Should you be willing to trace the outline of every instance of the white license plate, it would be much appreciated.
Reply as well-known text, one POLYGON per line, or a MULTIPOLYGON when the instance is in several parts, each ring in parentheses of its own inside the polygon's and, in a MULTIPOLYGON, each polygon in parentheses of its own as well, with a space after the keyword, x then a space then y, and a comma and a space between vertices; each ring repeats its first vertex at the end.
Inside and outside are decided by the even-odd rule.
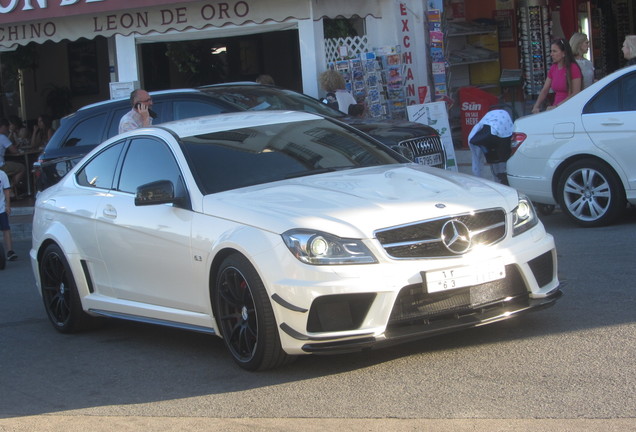
POLYGON ((504 278, 505 276, 505 267, 502 259, 497 259, 471 266, 455 267, 437 271, 433 271, 423 272, 425 276, 427 292, 432 293, 485 283, 504 278))
POLYGON ((442 163, 442 158, 440 154, 438 153, 439 154, 435 154, 423 156, 419 156, 414 159, 416 163, 429 166, 438 165, 442 163))

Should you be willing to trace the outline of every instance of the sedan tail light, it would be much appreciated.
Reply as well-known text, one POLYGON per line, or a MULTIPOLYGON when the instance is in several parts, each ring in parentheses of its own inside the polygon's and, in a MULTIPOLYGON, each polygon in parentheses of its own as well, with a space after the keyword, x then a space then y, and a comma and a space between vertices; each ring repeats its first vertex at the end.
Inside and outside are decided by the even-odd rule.
POLYGON ((516 151, 521 145, 524 142, 527 137, 527 135, 523 133, 516 132, 512 134, 511 143, 511 155, 515 153, 516 151))

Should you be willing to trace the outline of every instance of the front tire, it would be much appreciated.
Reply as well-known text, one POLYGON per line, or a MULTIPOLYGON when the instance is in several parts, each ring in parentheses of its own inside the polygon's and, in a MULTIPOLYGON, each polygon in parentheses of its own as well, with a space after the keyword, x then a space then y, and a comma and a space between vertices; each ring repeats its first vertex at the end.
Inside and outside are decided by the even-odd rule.
POLYGON ((89 327, 94 319, 83 311, 76 283, 69 265, 60 246, 51 243, 45 250, 39 263, 39 268, 42 296, 46 312, 54 328, 61 333, 71 333, 83 330, 89 327))
POLYGON ((245 257, 239 254, 233 254, 225 259, 221 265, 216 280, 214 292, 214 304, 217 322, 226 346, 236 363, 241 367, 249 371, 271 369, 290 362, 294 358, 285 353, 282 349, 277 329, 275 317, 264 285, 255 269, 245 257))
POLYGON ((607 225, 615 221, 623 212, 626 206, 625 194, 620 180, 612 170, 605 163, 592 159, 585 159, 576 162, 567 167, 560 177, 557 188, 558 200, 564 213, 576 223, 584 227, 594 227, 607 225))

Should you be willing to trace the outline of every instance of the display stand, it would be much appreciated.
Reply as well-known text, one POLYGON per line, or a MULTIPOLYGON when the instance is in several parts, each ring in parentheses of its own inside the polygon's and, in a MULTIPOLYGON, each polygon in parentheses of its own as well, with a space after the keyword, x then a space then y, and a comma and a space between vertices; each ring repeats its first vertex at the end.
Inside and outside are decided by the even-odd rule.
POLYGON ((545 5, 545 1, 537 0, 520 1, 518 10, 519 22, 520 45, 522 54, 521 59, 524 82, 524 90, 527 95, 534 96, 539 94, 545 82, 548 70, 552 63, 550 54, 551 44, 551 24, 549 7, 545 5))
POLYGON ((328 64, 329 68, 337 70, 345 80, 346 88, 358 102, 365 104, 367 114, 370 118, 381 119, 406 119, 406 100, 404 90, 403 62, 399 45, 376 49, 372 52, 363 53, 357 58, 342 60, 328 64))

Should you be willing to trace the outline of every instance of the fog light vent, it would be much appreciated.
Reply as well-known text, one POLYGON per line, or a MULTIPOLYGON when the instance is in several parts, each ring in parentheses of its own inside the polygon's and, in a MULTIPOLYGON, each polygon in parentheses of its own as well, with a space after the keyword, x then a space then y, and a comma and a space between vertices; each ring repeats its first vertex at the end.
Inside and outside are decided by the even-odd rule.
POLYGON ((309 315, 307 327, 307 332, 324 332, 343 331, 356 329, 360 327, 370 308, 376 296, 375 293, 328 295, 317 298, 312 304, 309 315))

